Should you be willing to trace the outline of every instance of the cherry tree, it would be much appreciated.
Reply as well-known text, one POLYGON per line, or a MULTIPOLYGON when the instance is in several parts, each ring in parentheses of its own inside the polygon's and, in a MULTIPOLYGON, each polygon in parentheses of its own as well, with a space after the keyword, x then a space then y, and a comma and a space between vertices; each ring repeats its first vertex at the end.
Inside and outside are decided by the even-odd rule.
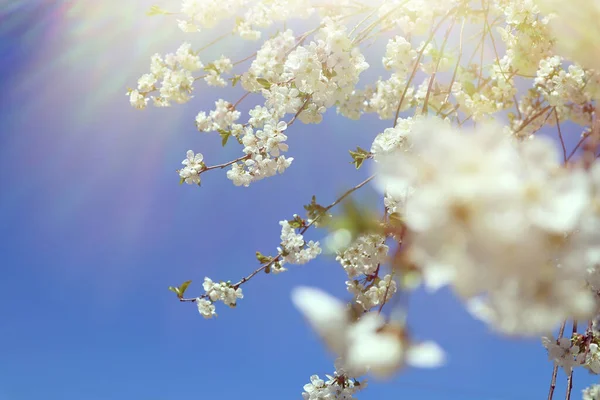
MULTIPOLYGON (((407 368, 432 368, 445 363, 445 353, 432 337, 420 342, 409 333, 406 306, 394 299, 423 286, 430 292, 449 286, 475 318, 481 319, 498 335, 540 337, 554 366, 547 399, 553 399, 559 367, 568 377, 566 399, 571 397, 574 369, 600 374, 600 207, 600 124, 596 102, 600 96, 600 4, 591 0, 575 0, 567 8, 560 0, 339 0, 327 2, 315 0, 182 0, 179 9, 150 8, 148 15, 163 15, 191 38, 172 53, 152 56, 149 69, 127 93, 132 106, 141 110, 149 106, 164 107, 193 101, 196 86, 244 89, 239 99, 217 99, 213 109, 198 112, 195 121, 198 131, 221 136, 223 146, 239 147, 240 156, 219 165, 197 150, 188 150, 178 172, 180 183, 201 186, 202 174, 228 169, 224 176, 241 189, 294 167, 285 140, 306 125, 321 123, 327 110, 334 108, 340 116, 356 121, 368 113, 390 121, 389 127, 378 133, 369 149, 349 149, 349 160, 358 168, 371 167, 375 173, 330 203, 321 205, 313 195, 299 213, 279 221, 281 235, 271 255, 255 252, 260 267, 235 282, 204 279, 201 292, 187 297, 190 280, 170 289, 182 303, 194 303, 202 318, 215 318, 221 303, 232 308, 244 297, 242 287, 255 278, 287 272, 289 265, 304 264, 329 252, 347 273, 348 303, 313 287, 297 287, 290 295, 295 306, 337 358, 334 372, 323 379, 314 374, 304 388, 303 399, 350 399, 366 386, 365 375, 383 379, 407 368), (202 51, 231 38, 246 42, 257 51, 238 58, 226 55, 214 60, 202 58, 202 51), (360 207, 351 201, 354 192, 373 184, 382 196, 382 211, 360 207), (577 144, 568 150, 563 133, 565 125, 580 132, 577 144), (378 65, 387 75, 364 83, 363 73, 378 65), (328 231, 324 244, 306 238, 312 228, 328 231), (295 32, 286 24, 300 20, 305 29, 295 32), (231 31, 215 38, 216 27, 231 26, 231 31), (242 102, 254 104, 246 116, 238 108, 242 102)), ((593 385, 583 391, 584 400, 600 399, 600 385, 593 385)))

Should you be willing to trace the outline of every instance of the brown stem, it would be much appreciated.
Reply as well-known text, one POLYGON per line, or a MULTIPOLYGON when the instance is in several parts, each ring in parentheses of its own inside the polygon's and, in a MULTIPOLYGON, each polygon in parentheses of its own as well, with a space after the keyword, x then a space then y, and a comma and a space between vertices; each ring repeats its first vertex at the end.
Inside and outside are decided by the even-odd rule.
POLYGON ((221 169, 222 169, 235 163, 241 161, 245 160, 251 157, 249 156, 251 155, 245 155, 243 156, 225 163, 207 167, 201 171, 199 173, 203 173, 207 171, 220 168, 221 169))
POLYGON ((585 132, 575 147, 571 152, 567 158, 568 162, 583 143, 591 134, 591 130, 590 132, 585 132))
POLYGON ((566 149, 564 141, 561 130, 559 118, 556 108, 555 106, 554 108, 554 112, 556 120, 556 124, 561 145, 563 153, 563 160, 566 165, 568 159, 567 156, 566 149))
POLYGON ((251 59, 257 55, 256 51, 255 53, 252 54, 246 57, 245 58, 233 63, 234 67, 235 66, 244 62, 251 59))
POLYGON ((302 105, 291 119, 287 124, 288 126, 293 124, 296 120, 301 112, 305 110, 309 102, 310 102, 311 96, 308 96, 302 105))
POLYGON ((212 41, 200 48, 196 51, 196 54, 198 54, 204 50, 210 47, 229 36, 234 34, 234 32, 228 32, 216 38, 212 41))
POLYGON ((236 109, 239 104, 250 94, 251 94, 251 92, 247 92, 234 104, 232 105, 233 109, 236 109))
MULTIPOLYGON (((558 365, 555 361, 554 363, 553 370, 552 374, 550 387, 548 396, 548 400, 552 400, 556 385, 556 381, 558 369, 558 365)), ((561 325, 558 335, 557 340, 561 338, 563 336, 567 321, 565 319, 561 325)))
MULTIPOLYGON (((566 400, 570 400, 573 383, 573 368, 571 368, 568 378, 567 383, 566 397, 565 398, 566 400)), ((575 319, 573 322, 573 327, 572 332, 573 334, 577 333, 577 322, 575 319)))
POLYGON ((545 113, 549 110, 550 110, 551 106, 547 106, 541 110, 537 113, 525 120, 521 125, 515 132, 516 133, 520 132, 521 131, 533 121, 545 113))

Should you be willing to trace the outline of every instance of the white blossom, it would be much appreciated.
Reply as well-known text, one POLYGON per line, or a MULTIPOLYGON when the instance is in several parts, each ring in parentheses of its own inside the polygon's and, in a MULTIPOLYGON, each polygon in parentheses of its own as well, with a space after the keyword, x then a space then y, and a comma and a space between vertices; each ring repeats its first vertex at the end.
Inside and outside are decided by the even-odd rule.
POLYGON ((594 384, 582 390, 582 400, 600 400, 600 385, 596 384, 594 384))
POLYGON ((186 154, 186 159, 183 160, 182 163, 185 167, 179 170, 179 176, 188 184, 193 184, 200 185, 200 172, 204 169, 205 165, 203 162, 203 155, 200 153, 194 154, 193 150, 188 150, 186 154))
POLYGON ((207 300, 202 298, 196 298, 196 300, 195 301, 199 312, 204 318, 209 319, 217 315, 215 311, 215 307, 212 301, 207 300))
POLYGON ((565 370, 565 373, 569 374, 574 367, 581 366, 585 361, 585 353, 581 353, 579 348, 580 347, 572 343, 571 338, 564 337, 557 340, 552 339, 554 338, 542 337, 542 343, 547 350, 549 359, 557 364, 565 370))

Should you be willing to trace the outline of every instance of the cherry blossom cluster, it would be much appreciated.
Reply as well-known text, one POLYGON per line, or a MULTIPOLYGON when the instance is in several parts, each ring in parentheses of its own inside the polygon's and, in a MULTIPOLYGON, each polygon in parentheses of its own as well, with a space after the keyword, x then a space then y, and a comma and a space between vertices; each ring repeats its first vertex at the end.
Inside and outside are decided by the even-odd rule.
POLYGON ((251 128, 245 130, 242 138, 242 142, 245 146, 243 150, 248 157, 243 163, 237 163, 233 165, 231 170, 227 172, 227 177, 232 180, 237 187, 241 185, 248 186, 252 182, 283 172, 291 165, 293 158, 287 158, 279 153, 287 150, 288 146, 283 142, 288 139, 284 132, 287 128, 287 122, 272 120, 266 121, 262 129, 254 132, 251 128))
POLYGON ((331 375, 326 375, 327 381, 323 380, 317 375, 310 376, 310 382, 303 387, 304 391, 302 394, 304 400, 350 400, 354 399, 353 395, 360 390, 365 388, 367 384, 366 380, 359 381, 356 379, 349 377, 341 364, 342 360, 338 358, 335 363, 336 371, 331 375))
POLYGON ((564 370, 569 375, 575 367, 585 367, 591 374, 600 375, 600 353, 598 332, 588 331, 586 335, 575 333, 570 337, 564 337, 557 339, 546 337, 542 337, 542 343, 547 350, 549 359, 564 370))
MULTIPOLYGON (((281 247, 278 247, 278 253, 282 256, 283 262, 281 262, 278 269, 281 270, 281 266, 285 263, 296 264, 305 264, 319 255, 322 251, 319 245, 319 242, 310 241, 306 242, 302 234, 296 232, 296 228, 290 224, 288 220, 280 221, 281 228, 281 247)), ((299 217, 295 214, 293 222, 298 221, 299 217)))
POLYGON ((583 390, 582 396, 582 400, 600 400, 600 385, 596 384, 593 385, 583 390))
POLYGON ((354 295, 354 302, 359 305, 366 311, 383 304, 394 296, 397 290, 397 285, 391 274, 387 274, 382 278, 379 277, 380 268, 387 263, 389 247, 385 243, 385 237, 380 235, 361 235, 345 249, 338 251, 336 258, 340 263, 348 275, 350 280, 346 281, 347 290, 354 295))
POLYGON ((137 89, 130 89, 128 93, 130 97, 130 101, 133 106, 140 109, 145 108, 149 100, 153 100, 154 105, 162 107, 169 106, 171 102, 184 103, 190 100, 193 89, 194 78, 191 73, 204 67, 199 58, 191 49, 191 44, 186 42, 179 47, 175 53, 169 53, 163 58, 158 53, 153 55, 151 59, 150 72, 139 77, 137 89), (160 93, 158 96, 148 95, 156 90, 160 93))
POLYGON ((241 113, 234 108, 232 104, 222 99, 215 102, 215 109, 210 111, 208 115, 203 111, 198 113, 195 120, 197 129, 202 132, 208 132, 231 129, 234 131, 239 133, 243 128, 243 126, 235 123, 240 117, 241 113))
POLYGON ((236 307, 237 303, 237 299, 243 298, 242 288, 232 286, 229 282, 225 282, 215 283, 209 278, 205 276, 203 286, 205 293, 203 297, 196 298, 195 300, 199 313, 205 318, 210 318, 216 316, 214 302, 221 301, 226 305, 232 308, 236 307))

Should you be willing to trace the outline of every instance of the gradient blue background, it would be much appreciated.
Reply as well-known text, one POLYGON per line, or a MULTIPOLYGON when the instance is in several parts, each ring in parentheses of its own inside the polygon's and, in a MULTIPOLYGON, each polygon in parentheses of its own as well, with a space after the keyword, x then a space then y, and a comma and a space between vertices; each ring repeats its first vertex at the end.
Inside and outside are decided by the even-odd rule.
MULTIPOLYGON (((332 373, 332 360, 289 302, 289 292, 296 284, 315 285, 344 297, 344 270, 327 257, 276 276, 261 274, 243 287, 245 297, 234 311, 219 304, 217 320, 202 319, 193 304, 179 304, 166 287, 192 278, 189 295, 200 294, 203 277, 235 281, 258 266, 253 253, 273 254, 279 242, 279 221, 301 211, 314 193, 323 205, 368 176, 366 167, 357 172, 349 163, 348 149, 365 146, 390 123, 370 117, 356 124, 330 113, 320 126, 295 124, 289 131, 290 154, 296 161, 285 174, 242 188, 234 187, 221 170, 204 175, 202 188, 179 186, 175 171, 189 148, 202 152, 210 165, 239 157, 240 150, 234 142, 223 150, 216 135, 199 134, 192 123, 198 110, 210 110, 219 95, 201 85, 192 103, 167 109, 134 110, 123 93, 147 70, 151 53, 173 51, 183 39, 173 20, 143 16, 151 2, 84 2, 0 1, 0 6, 0 255, 0 400, 170 400, 215 398, 298 399, 311 374, 332 373)), ((552 367, 539 340, 506 340, 489 333, 482 324, 472 319, 448 292, 430 296, 418 294, 411 300, 413 332, 421 338, 436 338, 449 353, 449 365, 435 371, 408 371, 389 382, 371 382, 359 399, 407 399, 496 400, 545 399, 552 367)), ((206 61, 225 52, 238 59, 250 53, 241 44, 231 44, 202 56, 206 61)), ((582 371, 576 378, 574 399, 594 379, 582 371)), ((370 186, 358 196, 368 203, 376 194, 370 186)), ((560 371, 557 398, 563 398, 565 375, 560 371)), ((320 239, 324 233, 313 230, 307 237, 320 239)), ((230 92, 227 98, 234 101, 238 92, 230 92)), ((199 35, 198 45, 209 40, 199 35)))

